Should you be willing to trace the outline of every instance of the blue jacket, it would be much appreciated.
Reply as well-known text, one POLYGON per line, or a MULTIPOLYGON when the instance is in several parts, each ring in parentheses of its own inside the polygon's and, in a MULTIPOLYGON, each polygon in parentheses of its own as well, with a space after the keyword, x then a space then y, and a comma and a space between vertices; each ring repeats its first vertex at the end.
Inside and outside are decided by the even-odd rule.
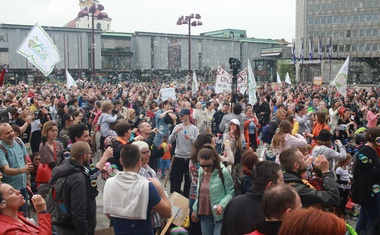
MULTIPOLYGON (((233 198, 235 194, 233 181, 230 173, 226 167, 221 163, 221 168, 224 178, 224 185, 220 178, 218 170, 216 168, 213 172, 210 179, 210 194, 211 206, 216 205, 221 205, 223 209, 223 213, 220 215, 216 215, 214 210, 212 207, 211 209, 215 221, 219 221, 223 219, 223 215, 225 208, 229 202, 233 198)), ((203 177, 204 170, 200 167, 198 171, 199 176, 197 186, 197 198, 193 206, 193 210, 196 214, 198 211, 199 190, 203 177)))

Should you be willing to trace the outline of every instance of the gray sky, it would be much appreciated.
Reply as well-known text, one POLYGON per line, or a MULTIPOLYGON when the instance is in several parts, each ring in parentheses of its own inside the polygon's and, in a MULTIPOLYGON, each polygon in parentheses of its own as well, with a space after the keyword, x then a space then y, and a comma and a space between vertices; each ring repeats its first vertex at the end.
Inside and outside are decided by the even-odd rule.
MULTIPOLYGON (((199 13, 202 17, 203 26, 197 27, 192 27, 192 35, 198 35, 204 32, 212 31, 229 28, 246 30, 249 37, 279 39, 284 38, 289 41, 294 38, 295 32, 295 0, 267 0, 263 1, 251 0, 191 0, 187 1, 169 0, 100 0, 109 16, 113 19, 112 24, 112 30, 118 32, 133 32, 137 31, 166 33, 187 34, 187 27, 183 25, 179 26, 175 24, 179 16, 194 13, 199 13)), ((79 0, 22 0, 14 1, 10 0, 3 9, 0 18, 0 23, 34 25, 36 22, 43 26, 62 26, 76 17, 79 10, 79 0)))

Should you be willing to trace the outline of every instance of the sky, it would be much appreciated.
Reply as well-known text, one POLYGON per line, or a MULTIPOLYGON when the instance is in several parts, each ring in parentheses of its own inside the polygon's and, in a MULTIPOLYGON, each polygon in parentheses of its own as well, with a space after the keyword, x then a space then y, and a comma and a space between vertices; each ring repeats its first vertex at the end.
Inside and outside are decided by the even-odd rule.
MULTIPOLYGON (((188 28, 184 25, 176 25, 177 19, 182 15, 189 15, 193 13, 201 14, 203 26, 192 27, 192 35, 198 35, 201 33, 223 29, 239 29, 246 30, 248 37, 278 39, 283 38, 290 42, 295 36, 295 4, 296 0, 267 0, 263 1, 253 0, 190 0, 186 1, 172 0, 100 0, 100 2, 105 8, 104 12, 106 12, 112 20, 112 31, 132 33, 136 31, 178 34, 188 34, 188 28)), ((9 1, 3 9, 0 18, 0 23, 12 24, 33 25, 37 23, 43 26, 64 26, 66 23, 75 18, 80 10, 79 5, 79 0, 18 0, 16 1, 9 1)))

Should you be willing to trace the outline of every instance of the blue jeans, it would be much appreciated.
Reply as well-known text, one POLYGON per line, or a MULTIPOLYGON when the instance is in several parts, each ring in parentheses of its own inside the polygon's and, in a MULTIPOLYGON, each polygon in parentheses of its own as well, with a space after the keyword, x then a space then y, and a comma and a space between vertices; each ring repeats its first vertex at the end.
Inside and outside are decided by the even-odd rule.
POLYGON ((380 193, 376 193, 378 194, 375 194, 377 200, 371 205, 361 205, 360 213, 359 216, 355 229, 358 234, 364 229, 369 226, 373 224, 380 214, 380 193))
POLYGON ((215 223, 214 218, 211 214, 210 216, 204 215, 200 215, 201 229, 203 235, 219 235, 221 234, 222 220, 216 222, 215 223))
POLYGON ((161 158, 161 170, 162 176, 165 176, 165 170, 166 168, 169 172, 170 166, 170 159, 165 160, 161 158))

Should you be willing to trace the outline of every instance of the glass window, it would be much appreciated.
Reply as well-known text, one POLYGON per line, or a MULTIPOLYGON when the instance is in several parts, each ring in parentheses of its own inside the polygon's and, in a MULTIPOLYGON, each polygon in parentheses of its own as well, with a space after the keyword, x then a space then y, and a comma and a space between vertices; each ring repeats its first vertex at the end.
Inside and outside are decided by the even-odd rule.
POLYGON ((366 19, 365 15, 360 15, 360 21, 359 19, 360 23, 362 23, 366 22, 365 19, 366 19))
MULTIPOLYGON (((373 14, 372 17, 373 22, 378 22, 379 20, 379 15, 377 14, 373 14)), ((379 2, 380 2, 380 1, 379 0, 379 2)))
POLYGON ((325 31, 321 31, 321 37, 324 38, 326 37, 326 32, 325 31))
POLYGON ((371 29, 367 29, 366 32, 366 36, 372 36, 372 30, 371 29))
POLYGON ((378 36, 378 29, 373 29, 373 33, 372 36, 376 36, 374 37, 378 36))
POLYGON ((378 0, 374 0, 374 7, 379 7, 380 5, 380 1, 378 0))
POLYGON ((365 30, 364 29, 360 29, 359 31, 359 35, 360 37, 364 37, 365 35, 365 30))
POLYGON ((345 24, 345 16, 340 16, 340 22, 341 24, 345 24))
POLYGON ((332 24, 332 16, 327 16, 327 24, 332 24))
POLYGON ((346 9, 346 2, 345 1, 341 1, 340 3, 339 1, 339 9, 346 9))
POLYGON ((347 30, 346 33, 346 37, 351 37, 351 30, 347 30))
POLYGON ((347 45, 345 45, 345 52, 349 52, 350 50, 351 45, 349 44, 347 45))
POLYGON ((352 37, 357 37, 357 30, 352 30, 352 37))
POLYGON ((320 6, 320 10, 322 10, 322 11, 326 10, 326 4, 325 3, 321 3, 320 6))
POLYGON ((308 17, 308 23, 309 25, 313 25, 313 18, 312 17, 308 17))
POLYGON ((377 51, 377 44, 372 44, 372 51, 375 51, 373 52, 377 51))
POLYGON ((339 22, 339 17, 338 16, 334 16, 333 18, 333 22, 334 24, 338 24, 339 22))
POLYGON ((334 2, 333 5, 333 9, 335 10, 339 10, 339 2, 334 2))
POLYGON ((326 17, 324 16, 321 17, 321 22, 320 23, 324 25, 325 23, 326 25, 326 17))
POLYGON ((358 23, 359 21, 359 16, 358 15, 354 15, 353 17, 353 21, 354 23, 358 23))
POLYGON ((365 45, 361 43, 360 45, 359 43, 359 51, 365 51, 365 45))
POLYGON ((352 21, 352 16, 347 16, 346 19, 346 23, 351 23, 352 21))
POLYGON ((332 32, 330 31, 326 31, 326 36, 327 38, 331 36, 332 34, 332 32))
POLYGON ((315 12, 320 11, 320 5, 318 4, 314 4, 314 11, 317 11, 315 12))
POLYGON ((365 50, 368 52, 369 51, 371 51, 372 45, 370 44, 366 44, 365 50))
POLYGON ((370 14, 366 15, 366 20, 367 22, 371 22, 372 20, 372 16, 373 15, 370 14))
POLYGON ((357 45, 356 44, 352 44, 351 50, 353 51, 357 51, 357 45))
POLYGON ((346 2, 347 6, 347 9, 352 9, 352 4, 353 6, 352 1, 348 1, 346 2))
POLYGON ((340 31, 339 36, 340 38, 344 38, 345 36, 345 30, 340 30, 339 33, 340 31))
POLYGON ((337 38, 338 36, 338 31, 334 30, 333 33, 333 38, 337 38))
POLYGON ((329 10, 333 10, 333 3, 326 3, 326 9, 329 10))
MULTIPOLYGON (((373 0, 367 0, 367 7, 369 8, 374 6, 374 4, 373 0)), ((376 1, 377 0, 375 0, 375 1, 376 1)))
POLYGON ((377 44, 378 48, 378 51, 380 51, 380 44, 377 44))
POLYGON ((319 25, 320 23, 320 18, 319 17, 315 17, 314 19, 314 23, 315 25, 319 25))
POLYGON ((343 52, 344 50, 344 45, 339 45, 339 52, 343 52))
POLYGON ((314 5, 313 4, 309 4, 308 7, 308 11, 314 11, 314 5))
POLYGON ((333 45, 333 52, 337 52, 338 46, 337 45, 333 45))

